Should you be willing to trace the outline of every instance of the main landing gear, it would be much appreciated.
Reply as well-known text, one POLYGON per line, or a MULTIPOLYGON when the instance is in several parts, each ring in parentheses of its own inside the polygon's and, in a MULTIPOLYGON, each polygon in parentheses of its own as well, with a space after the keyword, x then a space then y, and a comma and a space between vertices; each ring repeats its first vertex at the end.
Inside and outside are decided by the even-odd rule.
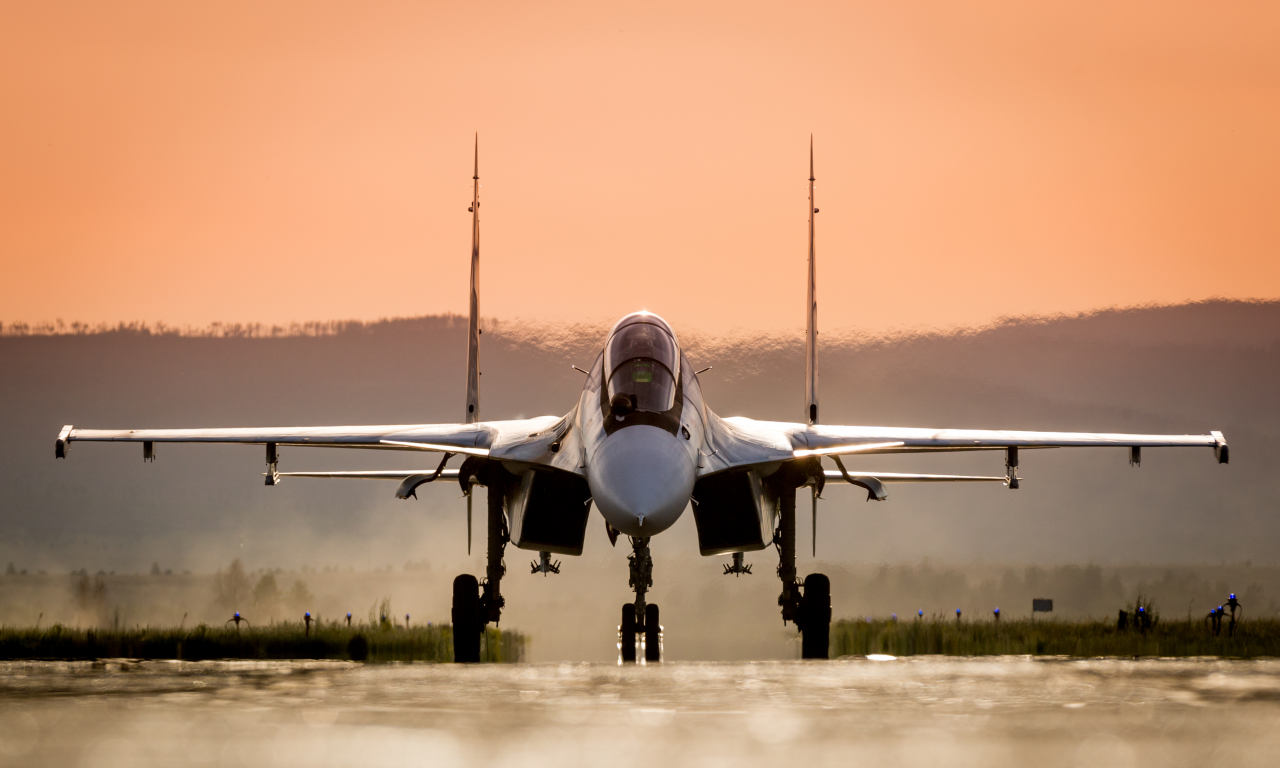
POLYGON ((662 632, 658 605, 646 603, 646 592, 652 585, 652 559, 650 554, 648 537, 630 537, 634 554, 628 556, 630 577, 629 584, 636 593, 636 602, 623 605, 619 637, 619 646, 622 662, 637 662, 638 645, 642 651, 645 662, 660 662, 662 657, 662 632))
POLYGON ((809 480, 801 470, 786 466, 769 479, 775 482, 775 492, 779 499, 779 526, 774 539, 779 555, 778 575, 782 584, 782 590, 778 599, 784 622, 794 622, 801 633, 802 659, 829 659, 829 639, 831 615, 830 582, 827 576, 819 573, 809 574, 801 584, 797 576, 795 508, 797 489, 809 480))
MULTIPOLYGON (((506 571, 503 557, 506 545, 510 539, 503 506, 502 485, 496 481, 480 483, 487 485, 487 557, 486 578, 481 583, 471 574, 458 575, 454 580, 452 609, 454 662, 476 663, 480 661, 481 638, 487 624, 499 622, 505 602, 500 591, 501 580, 506 571)), ((464 462, 462 475, 466 476, 468 467, 464 462)), ((502 468, 486 468, 492 473, 502 468)))

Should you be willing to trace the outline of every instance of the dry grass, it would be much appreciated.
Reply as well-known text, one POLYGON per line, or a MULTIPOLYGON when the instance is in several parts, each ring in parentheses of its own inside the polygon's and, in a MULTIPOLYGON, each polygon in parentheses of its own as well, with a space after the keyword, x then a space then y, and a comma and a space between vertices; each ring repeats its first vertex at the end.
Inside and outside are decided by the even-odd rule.
MULTIPOLYGON (((0 628, 0 659, 82 659, 117 658, 205 660, 220 659, 361 659, 359 636, 367 643, 367 662, 410 661, 452 662, 452 627, 447 625, 406 628, 350 627, 334 623, 312 628, 308 634, 302 624, 285 623, 259 628, 221 628, 202 625, 189 629, 147 627, 134 629, 75 629, 57 625, 47 628, 0 628)), ((489 662, 520 662, 524 657, 528 638, 518 632, 487 629, 482 644, 482 660, 489 662)))
POLYGON ((1146 631, 1133 628, 1118 630, 1114 621, 1075 622, 1050 620, 958 621, 939 617, 931 619, 883 620, 839 620, 831 626, 831 657, 880 653, 901 656, 934 654, 964 656, 995 655, 1052 655, 1082 657, 1115 656, 1183 657, 1208 656, 1243 658, 1280 655, 1280 621, 1273 619, 1243 620, 1230 635, 1225 625, 1217 637, 1203 622, 1181 620, 1159 621, 1146 631))

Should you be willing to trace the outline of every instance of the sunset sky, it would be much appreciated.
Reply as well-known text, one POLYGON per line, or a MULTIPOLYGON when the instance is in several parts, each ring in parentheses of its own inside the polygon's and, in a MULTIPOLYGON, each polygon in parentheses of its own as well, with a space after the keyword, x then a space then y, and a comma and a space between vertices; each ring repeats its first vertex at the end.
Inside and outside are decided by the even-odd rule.
POLYGON ((473 135, 479 131, 482 186, 482 312, 501 319, 599 320, 645 307, 686 328, 803 328, 808 141, 816 142, 820 325, 873 331, 979 323, 1001 316, 1219 297, 1280 298, 1280 5, 1273 2, 1063 2, 609 3, 59 2, 0 3, 0 321, 280 322, 431 314, 466 311, 473 135))

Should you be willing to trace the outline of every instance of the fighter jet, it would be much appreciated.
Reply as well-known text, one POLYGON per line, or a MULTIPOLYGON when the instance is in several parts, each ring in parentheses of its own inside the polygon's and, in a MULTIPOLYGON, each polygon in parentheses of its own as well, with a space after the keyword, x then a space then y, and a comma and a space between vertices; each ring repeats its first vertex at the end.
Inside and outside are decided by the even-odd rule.
POLYGON ((56 458, 64 458, 72 442, 142 442, 144 460, 154 460, 156 442, 246 443, 265 446, 265 485, 275 486, 285 477, 384 479, 398 481, 397 498, 415 498, 419 486, 442 480, 457 481, 466 497, 470 549, 472 491, 477 485, 487 488, 485 577, 462 574, 453 581, 452 612, 455 661, 478 662, 483 628, 499 621, 504 605, 501 589, 506 545, 540 553, 531 571, 544 574, 560 572, 551 555, 581 555, 591 507, 601 512, 611 543, 625 535, 631 544, 629 583, 636 597, 622 606, 619 643, 623 661, 661 660, 660 607, 645 600, 652 581, 651 538, 670 528, 688 510, 693 514, 701 556, 733 556, 725 574, 751 573, 742 553, 777 547, 782 619, 799 629, 804 659, 826 659, 831 611, 829 578, 817 572, 799 580, 796 565, 796 500, 798 489, 809 487, 816 530, 817 501, 827 482, 852 484, 866 490, 869 500, 885 501, 889 484, 928 482, 991 482, 1018 489, 1019 449, 1082 447, 1127 447, 1131 464, 1139 464, 1143 447, 1210 447, 1219 463, 1228 463, 1228 445, 1223 435, 1145 435, 828 425, 821 422, 818 397, 817 316, 813 144, 810 148, 804 419, 790 424, 716 415, 704 400, 697 371, 683 352, 674 328, 659 316, 643 310, 624 316, 609 331, 573 408, 564 416, 492 421, 481 420, 479 361, 480 208, 477 139, 472 203, 473 227, 465 412, 462 423, 319 427, 105 430, 64 427, 56 439, 56 458), (279 472, 279 449, 312 446, 428 452, 442 455, 436 467, 417 471, 279 472), (1002 451, 1006 470, 1002 476, 934 475, 862 471, 844 465, 848 456, 942 451, 1002 451), (463 459, 457 468, 446 468, 454 456, 463 459))

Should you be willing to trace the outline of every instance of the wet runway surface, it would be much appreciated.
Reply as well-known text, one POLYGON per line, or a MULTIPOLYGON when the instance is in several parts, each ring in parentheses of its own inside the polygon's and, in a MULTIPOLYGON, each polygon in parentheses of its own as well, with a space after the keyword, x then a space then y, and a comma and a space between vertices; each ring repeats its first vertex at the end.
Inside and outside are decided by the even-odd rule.
POLYGON ((910 659, 816 662, 680 663, 646 666, 550 664, 508 666, 378 665, 302 662, 0 663, 0 766, 363 766, 370 765, 651 766, 860 765, 949 766, 1260 766, 1280 763, 1280 661, 967 659, 920 657, 910 659))

